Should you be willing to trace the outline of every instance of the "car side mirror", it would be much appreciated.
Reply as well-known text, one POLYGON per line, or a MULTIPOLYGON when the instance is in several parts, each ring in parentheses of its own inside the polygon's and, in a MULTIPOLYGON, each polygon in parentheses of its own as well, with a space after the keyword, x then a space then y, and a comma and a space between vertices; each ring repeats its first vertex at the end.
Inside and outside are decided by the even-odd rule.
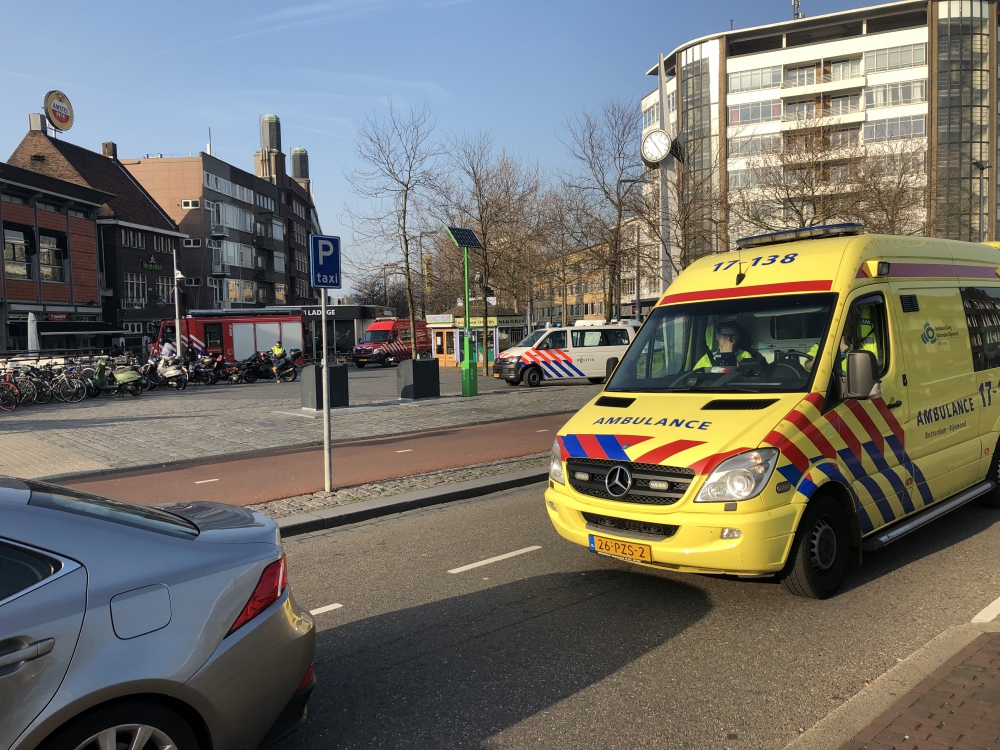
POLYGON ((606 377, 610 378, 620 359, 616 357, 612 357, 607 359, 606 364, 606 377))
POLYGON ((873 352, 865 350, 852 350, 846 354, 846 379, 845 398, 854 399, 867 399, 871 397, 872 392, 880 381, 876 374, 878 370, 877 360, 873 352))

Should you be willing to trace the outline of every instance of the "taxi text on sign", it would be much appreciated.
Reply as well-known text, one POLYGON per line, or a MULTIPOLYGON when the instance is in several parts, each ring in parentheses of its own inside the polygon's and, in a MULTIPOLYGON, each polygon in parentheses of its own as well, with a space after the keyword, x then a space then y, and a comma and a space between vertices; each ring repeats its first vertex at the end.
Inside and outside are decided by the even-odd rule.
POLYGON ((341 289, 341 246, 339 237, 318 235, 311 234, 309 238, 310 256, 310 283, 313 288, 341 289))

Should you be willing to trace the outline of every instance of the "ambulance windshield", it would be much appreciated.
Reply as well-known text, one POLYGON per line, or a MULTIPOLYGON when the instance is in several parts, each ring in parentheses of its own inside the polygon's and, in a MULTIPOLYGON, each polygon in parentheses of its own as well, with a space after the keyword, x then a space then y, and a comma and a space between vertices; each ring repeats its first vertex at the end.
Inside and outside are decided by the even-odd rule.
POLYGON ((366 330, 359 339, 359 343, 383 343, 388 341, 390 331, 386 329, 380 330, 366 330))
POLYGON ((836 297, 833 293, 795 296, 762 297, 667 306, 655 309, 619 365, 606 389, 610 391, 693 392, 785 392, 808 391, 815 363, 821 355, 836 297))

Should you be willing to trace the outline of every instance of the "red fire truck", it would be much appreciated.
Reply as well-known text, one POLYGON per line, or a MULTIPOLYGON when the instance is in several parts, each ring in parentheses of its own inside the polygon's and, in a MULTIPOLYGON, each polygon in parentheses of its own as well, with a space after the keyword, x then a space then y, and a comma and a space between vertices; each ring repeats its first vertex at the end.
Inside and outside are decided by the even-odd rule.
MULTIPOLYGON (((260 351, 269 350, 279 339, 286 350, 301 349, 309 360, 319 355, 321 347, 320 307, 265 308, 234 310, 192 310, 180 320, 182 345, 190 352, 200 355, 222 354, 227 361, 242 360, 260 351)), ((330 306, 328 310, 328 321, 337 323, 328 326, 330 353, 349 354, 358 334, 366 328, 382 309, 365 306, 330 306)), ((176 342, 174 319, 161 321, 157 338, 154 344, 154 354, 167 340, 176 342)))

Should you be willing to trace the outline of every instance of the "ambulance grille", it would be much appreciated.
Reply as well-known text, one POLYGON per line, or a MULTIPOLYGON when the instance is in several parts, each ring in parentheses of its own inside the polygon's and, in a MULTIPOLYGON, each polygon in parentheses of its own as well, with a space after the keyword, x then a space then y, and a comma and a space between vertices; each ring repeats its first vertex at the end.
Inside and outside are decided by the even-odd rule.
POLYGON ((595 403, 596 406, 601 406, 617 408, 627 408, 635 402, 636 398, 623 397, 601 396, 595 403))
POLYGON ((759 410, 764 409, 776 403, 779 399, 715 399, 705 404, 702 408, 704 410, 759 410))
POLYGON ((673 467, 650 464, 619 462, 603 459, 569 458, 566 465, 567 477, 571 487, 579 493, 592 497, 619 502, 649 505, 672 505, 682 498, 694 476, 694 471, 681 467, 673 467), (613 497, 607 492, 605 482, 607 474, 611 467, 618 464, 627 466, 633 477, 632 489, 623 497, 613 497), (651 481, 665 481, 670 484, 667 490, 654 490, 649 487, 651 481), (577 478, 577 474, 587 474, 587 479, 577 478))
POLYGON ((587 530, 652 541, 661 541, 674 535, 680 527, 674 525, 653 523, 628 519, 624 519, 586 512, 582 512, 582 516, 587 523, 587 530))

